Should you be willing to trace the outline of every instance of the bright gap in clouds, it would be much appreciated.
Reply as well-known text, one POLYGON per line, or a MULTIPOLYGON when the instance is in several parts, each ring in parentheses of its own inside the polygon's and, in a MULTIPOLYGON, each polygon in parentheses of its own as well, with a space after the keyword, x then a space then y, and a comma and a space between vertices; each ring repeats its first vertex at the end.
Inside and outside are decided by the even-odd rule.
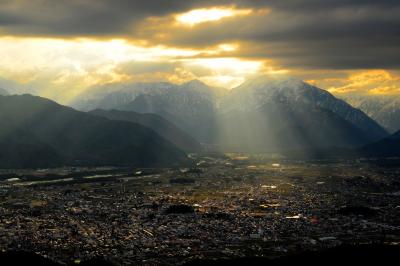
POLYGON ((260 61, 247 61, 236 58, 200 58, 192 60, 185 62, 189 69, 197 66, 209 69, 213 72, 209 75, 204 76, 200 79, 211 85, 221 87, 228 88, 232 88, 237 86, 244 82, 247 77, 254 75, 262 71, 264 66, 264 62, 260 61))
POLYGON ((176 16, 176 20, 182 24, 193 26, 197 24, 206 22, 215 21, 221 20, 221 19, 234 16, 248 15, 253 11, 250 9, 236 9, 232 8, 214 7, 216 8, 202 9, 196 9, 176 16))
POLYGON ((254 61, 237 58, 218 57, 220 53, 236 50, 238 46, 234 44, 224 43, 211 48, 197 49, 185 49, 160 46, 146 47, 134 44, 122 39, 99 40, 91 39, 62 39, 40 38, 24 38, 2 37, 0 41, 0 78, 15 81, 26 87, 35 88, 32 92, 58 101, 62 103, 68 103, 89 87, 107 83, 123 82, 160 81, 185 82, 191 79, 199 79, 212 86, 231 88, 243 82, 245 78, 258 72, 263 67, 263 61, 254 61), (135 71, 129 71, 124 65, 134 62, 135 71), (208 58, 201 58, 205 55, 214 57, 208 58), (156 67, 163 64, 163 68, 156 67), (166 68, 165 65, 171 66, 166 68))

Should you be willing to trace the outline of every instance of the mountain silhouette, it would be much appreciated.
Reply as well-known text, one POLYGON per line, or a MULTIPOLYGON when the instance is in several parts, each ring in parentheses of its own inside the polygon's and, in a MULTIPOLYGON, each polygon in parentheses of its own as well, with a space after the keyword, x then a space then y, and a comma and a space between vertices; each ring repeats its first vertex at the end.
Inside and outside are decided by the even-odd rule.
POLYGON ((114 121, 74 110, 46 99, 29 95, 19 96, 0 96, 0 142, 4 149, 0 149, 0 158, 9 158, 3 162, 3 168, 8 166, 12 167, 24 161, 24 167, 50 166, 63 164, 78 165, 104 165, 127 166, 172 165, 183 163, 188 161, 185 153, 150 129, 137 124, 120 121, 114 121), (30 152, 23 152, 26 148, 30 152))

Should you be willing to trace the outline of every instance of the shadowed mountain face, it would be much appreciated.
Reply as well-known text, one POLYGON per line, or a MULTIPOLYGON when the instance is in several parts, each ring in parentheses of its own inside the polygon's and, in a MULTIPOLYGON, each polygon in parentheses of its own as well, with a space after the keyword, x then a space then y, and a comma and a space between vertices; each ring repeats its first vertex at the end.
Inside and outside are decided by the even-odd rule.
POLYGON ((399 157, 400 155, 400 131, 399 131, 386 138, 371 144, 369 144, 365 146, 360 149, 360 153, 361 153, 367 156, 386 157, 399 157))
POLYGON ((224 124, 221 128, 226 131, 220 136, 221 142, 232 148, 234 144, 250 148, 250 150, 259 149, 276 150, 325 148, 330 147, 356 147, 382 138, 388 134, 376 123, 362 112, 337 99, 329 93, 296 79, 266 79, 262 77, 251 80, 232 90, 230 94, 222 100, 220 105, 223 115, 219 120, 224 124))
POLYGON ((80 112, 45 99, 28 95, 20 96, 0 96, 0 158, 6 158, 3 167, 14 167, 17 162, 25 162, 24 167, 52 166, 56 164, 91 165, 142 166, 155 165, 172 165, 187 162, 187 156, 175 146, 151 130, 140 125, 121 121, 114 121, 80 112))
POLYGON ((136 83, 128 85, 120 85, 120 88, 110 85, 95 89, 90 93, 82 96, 80 100, 72 104, 76 108, 88 111, 98 109, 132 111, 140 113, 150 113, 157 114, 165 118, 201 142, 209 143, 214 141, 213 137, 216 126, 215 121, 216 108, 217 102, 226 90, 219 88, 212 88, 196 80, 181 85, 177 85, 166 83, 136 83))
POLYGON ((273 104, 267 104, 254 110, 244 112, 236 111, 232 111, 226 114, 221 117, 221 128, 226 132, 220 132, 220 143, 227 149, 235 151, 253 151, 260 152, 268 150, 278 152, 284 150, 319 149, 334 147, 355 147, 369 142, 369 140, 361 130, 332 112, 318 107, 308 106, 298 109, 288 104, 278 103, 273 104))
POLYGON ((158 115, 154 114, 140 114, 135 112, 112 110, 109 111, 97 109, 88 113, 114 120, 126 121, 142 125, 153 130, 158 134, 172 143, 182 150, 189 152, 196 152, 201 151, 201 145, 193 138, 170 122, 164 118, 158 115))
POLYGON ((132 111, 143 113, 150 113, 157 114, 171 121, 197 139, 202 142, 210 143, 214 141, 213 136, 217 125, 215 119, 216 110, 211 100, 207 98, 200 97, 194 93, 186 91, 180 92, 173 92, 161 95, 140 95, 135 100, 130 103, 120 107, 121 110, 132 111))
POLYGON ((201 142, 209 143, 215 141, 214 138, 218 127, 216 119, 217 110, 217 106, 220 99, 226 92, 226 90, 210 87, 199 81, 195 80, 179 86, 176 86, 157 94, 141 94, 131 102, 119 107, 122 110, 133 111, 143 113, 154 113, 162 116, 171 121, 201 142))
MULTIPOLYGON (((292 78, 276 79, 269 77, 260 77, 247 81, 242 85, 229 91, 222 91, 218 89, 209 87, 199 81, 195 81, 181 85, 154 84, 146 91, 141 83, 136 89, 134 83, 129 89, 125 87, 110 93, 96 100, 99 105, 104 104, 105 99, 113 99, 112 105, 114 109, 157 114, 169 120, 201 142, 221 145, 225 150, 262 151, 276 151, 290 149, 333 147, 353 147, 376 141, 387 136, 386 131, 374 121, 361 111, 352 107, 345 102, 336 98, 329 93, 301 81, 292 78), (119 96, 124 95, 123 100, 119 96)), ((109 100, 105 106, 111 106, 109 100)))

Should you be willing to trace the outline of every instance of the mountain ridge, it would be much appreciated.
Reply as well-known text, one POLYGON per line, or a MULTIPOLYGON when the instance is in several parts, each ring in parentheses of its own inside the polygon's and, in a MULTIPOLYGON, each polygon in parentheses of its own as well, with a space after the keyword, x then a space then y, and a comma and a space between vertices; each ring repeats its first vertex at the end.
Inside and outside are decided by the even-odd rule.
POLYGON ((0 96, 8 96, 9 94, 10 93, 6 90, 0 87, 0 96))
MULTIPOLYGON (((230 127, 240 120, 230 117, 229 113, 234 113, 243 120, 252 121, 252 125, 247 126, 257 128, 257 124, 264 126, 258 137, 259 143, 251 146, 263 147, 262 134, 268 137, 271 132, 277 131, 274 127, 291 128, 296 128, 296 132, 306 132, 312 140, 312 133, 316 138, 319 134, 318 127, 309 121, 306 113, 302 110, 309 110, 316 121, 320 120, 326 126, 325 131, 328 137, 332 135, 327 130, 328 128, 347 139, 331 141, 327 136, 325 146, 334 145, 355 147, 379 140, 389 135, 384 129, 364 113, 341 100, 336 98, 328 92, 294 78, 274 78, 270 76, 261 76, 247 81, 230 91, 221 92, 199 81, 194 81, 179 85, 161 83, 159 88, 156 83, 147 84, 148 92, 142 83, 140 89, 130 88, 123 88, 117 93, 128 93, 133 100, 131 102, 127 101, 113 102, 113 109, 143 113, 151 113, 159 115, 174 123, 180 128, 187 132, 200 142, 214 144, 224 143, 226 139, 247 128, 230 127), (279 107, 289 117, 279 116, 281 120, 291 121, 291 126, 274 121, 268 128, 265 124, 267 120, 273 121, 272 117, 268 112, 272 112, 279 107), (314 132, 305 129, 301 124, 301 119, 313 125, 314 132), (335 130, 329 123, 342 127, 342 132, 335 130), (250 116, 251 112, 256 115, 261 112, 256 122, 250 116), (299 121, 290 120, 290 116, 297 116, 299 121), (135 95, 129 93, 129 91, 135 91, 135 95), (264 108, 269 105, 276 107, 264 108), (353 136, 359 135, 358 139, 353 136), (223 127, 229 125, 227 129, 223 127), (341 119, 345 121, 338 122, 341 119)), ((244 133, 235 141, 239 143, 253 133, 248 130, 248 134, 244 133)), ((276 138, 286 135, 295 138, 290 131, 283 134, 277 134, 276 138)), ((287 141, 282 139, 278 141, 283 143, 287 141)), ((114 97, 110 95, 104 98, 114 97)), ((302 140, 298 138, 299 144, 302 140)))
POLYGON ((400 130, 393 134, 383 139, 373 143, 368 144, 360 148, 360 153, 367 156, 378 157, 400 157, 400 130))
POLYGON ((372 140, 377 140, 387 136, 387 132, 374 121, 361 111, 352 107, 351 105, 335 97, 327 91, 313 86, 298 79, 292 78, 282 80, 280 79, 273 79, 271 83, 266 82, 263 78, 256 78, 256 79, 248 81, 238 87, 233 89, 233 92, 227 100, 228 103, 237 102, 237 106, 253 106, 251 102, 256 103, 262 101, 260 105, 273 102, 286 102, 290 104, 308 105, 314 105, 331 111, 358 127, 367 134, 371 135, 372 140), (246 103, 242 100, 250 97, 250 101, 246 103))
POLYGON ((88 113, 94 115, 104 117, 113 120, 127 121, 129 122, 136 123, 151 129, 161 136, 168 140, 179 148, 187 152, 198 152, 202 150, 201 145, 197 141, 170 122, 164 118, 158 115, 149 113, 141 114, 131 111, 109 110, 96 109, 88 113))
MULTIPOLYGON (((185 154, 171 143, 158 135, 153 131, 140 125, 122 121, 114 121, 80 112, 68 107, 63 106, 44 98, 28 95, 19 95, 17 96, 0 96, 0 138, 4 139, 7 135, 21 131, 28 132, 41 142, 49 146, 60 155, 62 163, 72 165, 111 165, 120 166, 172 165, 182 162, 188 162, 185 154)), ((0 156, 7 157, 8 155, 3 152, 0 156)))
POLYGON ((372 96, 368 95, 347 95, 343 94, 338 96, 351 104, 352 106, 361 110, 367 114, 385 128, 390 133, 394 133, 400 129, 400 95, 376 95, 372 96))

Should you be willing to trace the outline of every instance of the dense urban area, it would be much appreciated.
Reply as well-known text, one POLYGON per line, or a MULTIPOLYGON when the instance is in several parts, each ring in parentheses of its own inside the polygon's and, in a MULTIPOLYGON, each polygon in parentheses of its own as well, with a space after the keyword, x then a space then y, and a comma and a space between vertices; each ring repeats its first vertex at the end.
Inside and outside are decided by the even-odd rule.
POLYGON ((397 163, 374 161, 290 161, 229 153, 227 156, 192 156, 197 164, 190 168, 160 169, 96 168, 69 168, 34 170, 3 170, 0 174, 0 247, 1 251, 24 250, 36 253, 60 263, 78 263, 95 258, 101 258, 115 265, 139 263, 145 265, 158 265, 183 264, 195 260, 221 258, 236 258, 254 256, 274 258, 297 252, 319 250, 346 244, 375 244, 400 245, 400 168, 397 163))

